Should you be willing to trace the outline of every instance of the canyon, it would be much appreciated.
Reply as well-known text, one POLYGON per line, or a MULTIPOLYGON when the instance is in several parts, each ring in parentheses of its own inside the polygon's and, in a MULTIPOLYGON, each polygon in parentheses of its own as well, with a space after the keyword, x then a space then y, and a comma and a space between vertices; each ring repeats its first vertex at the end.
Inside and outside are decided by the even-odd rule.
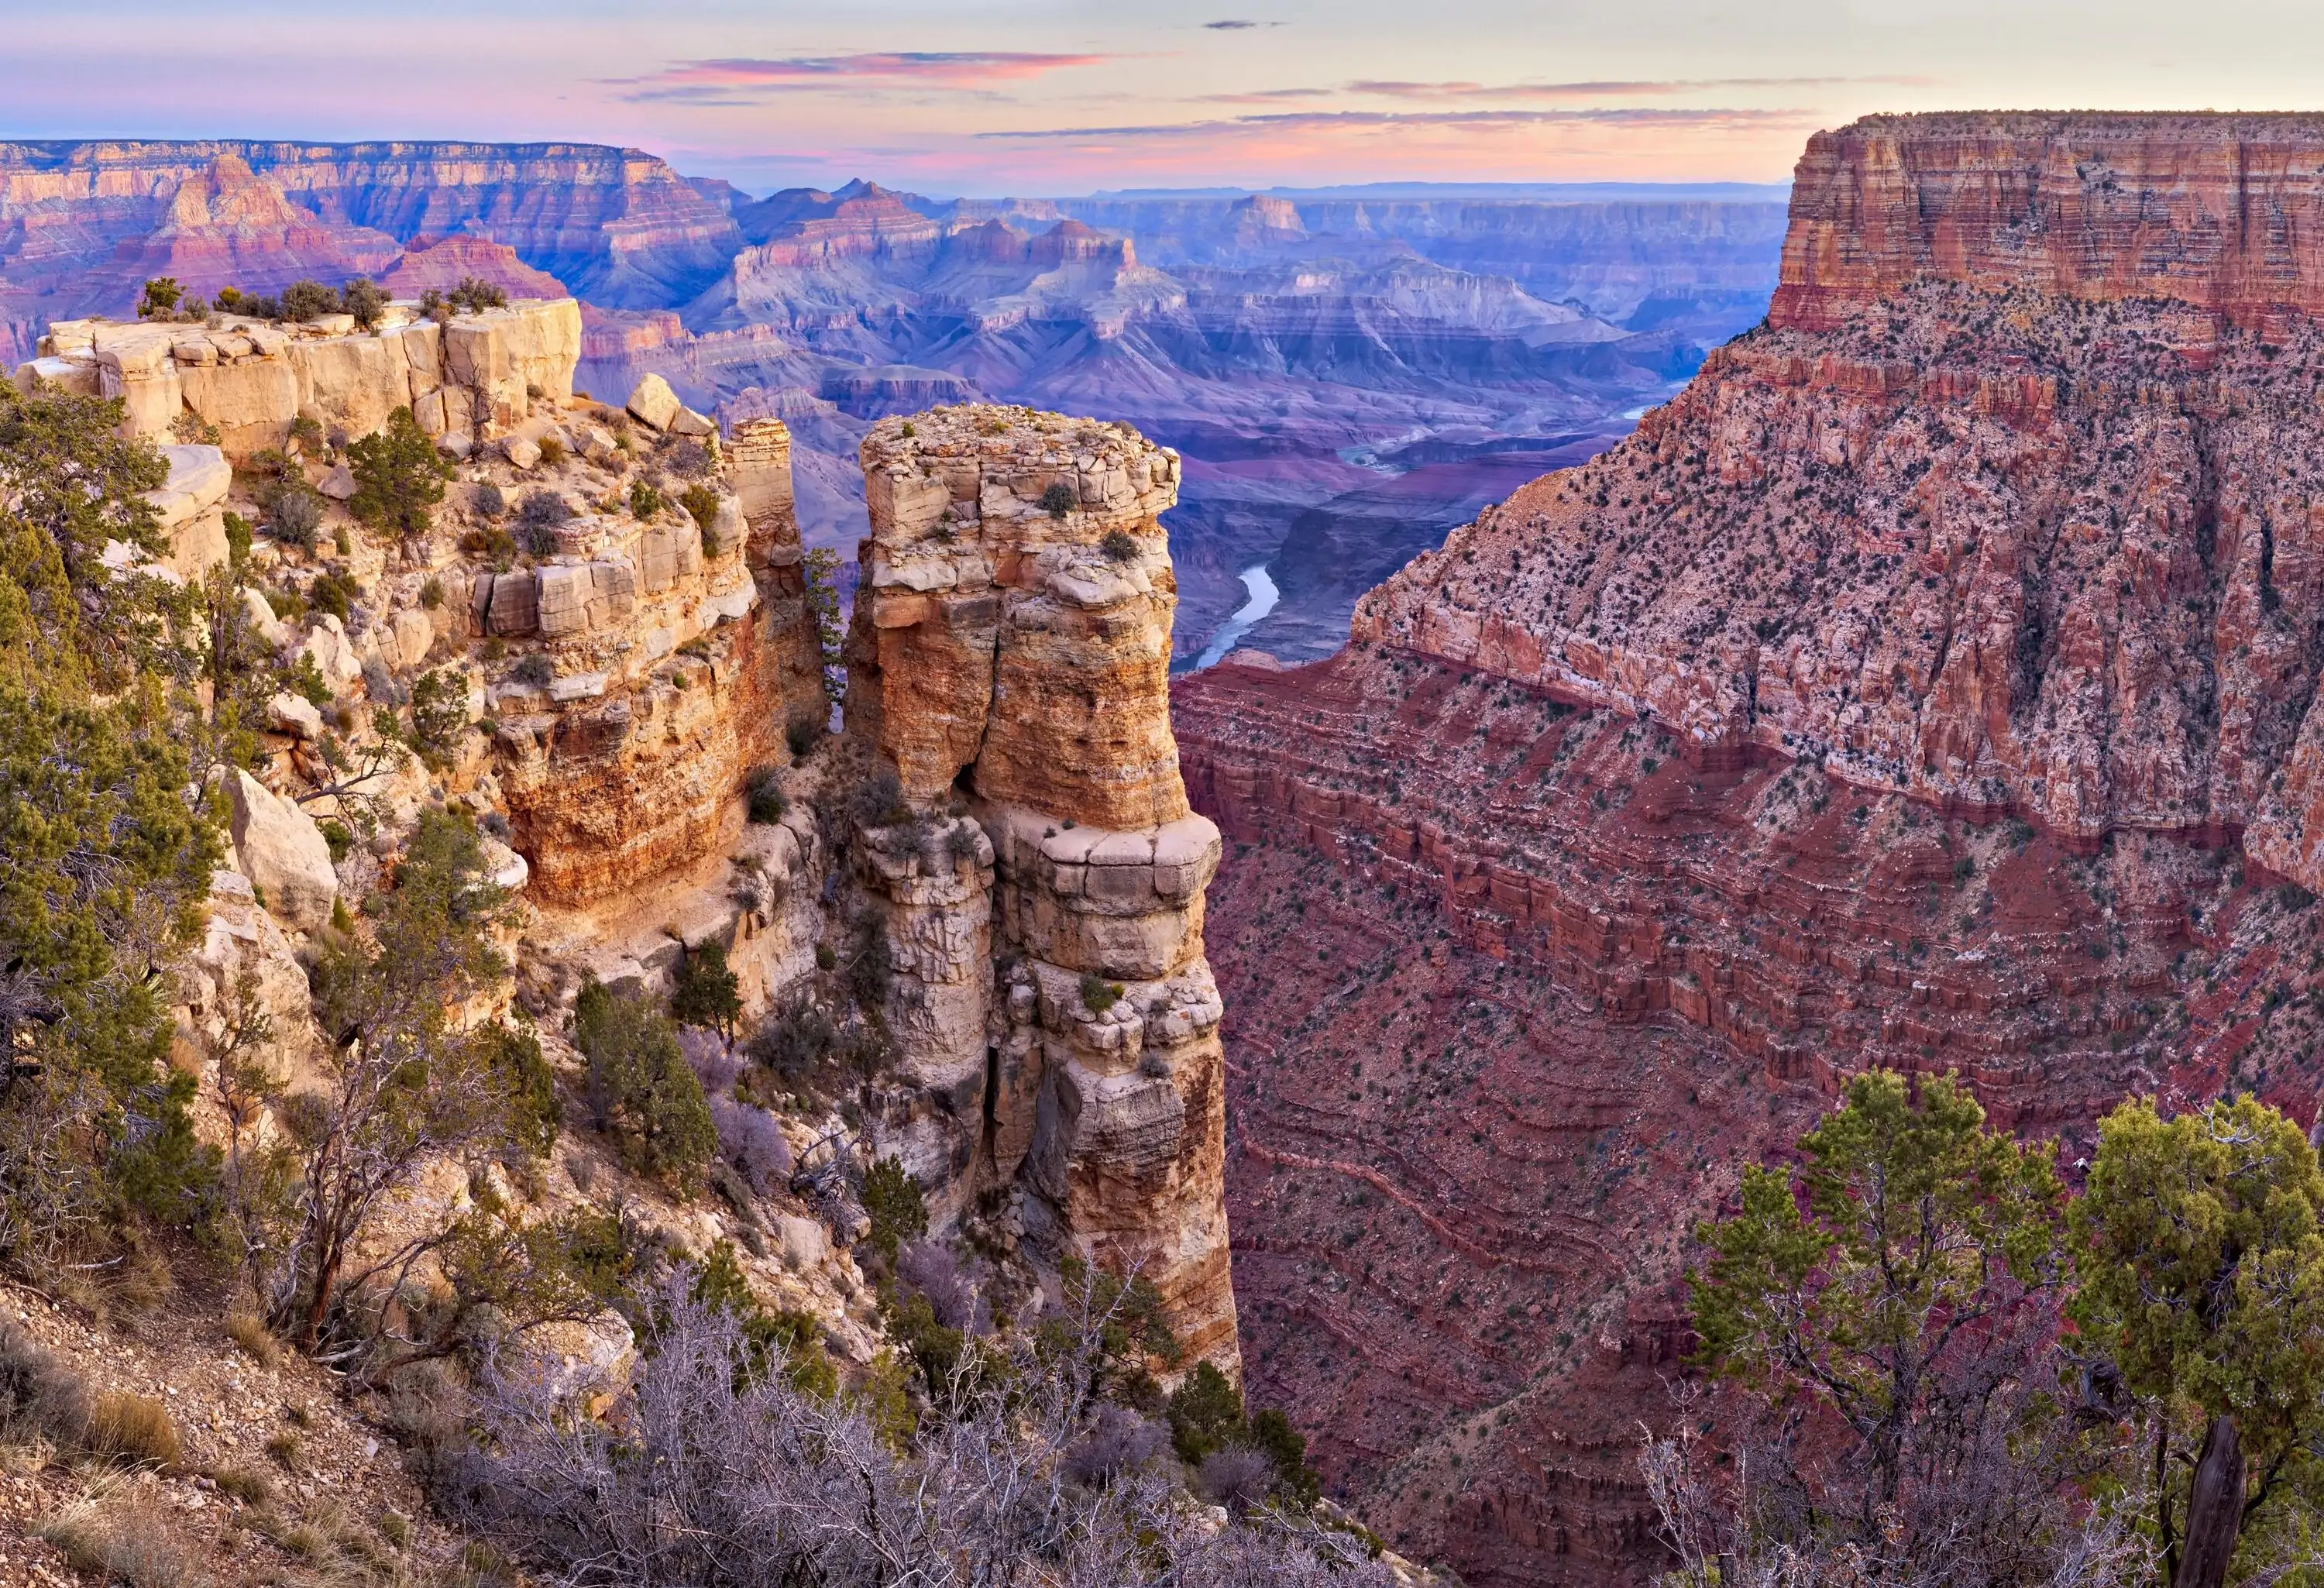
MULTIPOLYGON (((192 1029, 212 1020, 240 963, 295 1015, 298 945, 379 875, 399 826, 435 801, 470 811, 526 907, 514 996, 553 1036, 586 980, 655 993, 715 944, 752 1023, 797 1034, 822 1010, 844 1095, 779 1120, 800 1160, 840 1133, 911 1173, 933 1223, 1001 1268, 1051 1279, 1078 1256, 1148 1278, 1177 1338, 1302 1429, 1327 1488, 1397 1548, 1488 1585, 1643 1581, 1660 1559, 1637 1452, 1686 1393, 1691 1233, 1867 1066, 1962 1075, 1997 1124, 2057 1141, 2070 1178, 2115 1101, 2250 1093, 2313 1120, 2324 1011, 2324 529, 2311 506, 2324 354, 2306 187, 2324 117, 1945 115, 1873 117, 1811 141, 1779 227, 1763 197, 1379 193, 936 201, 863 184, 751 199, 626 152, 567 146, 22 145, 1 158, 0 280, 43 315, 16 378, 124 400, 131 429, 170 448, 171 573, 190 578, 227 554, 227 512, 265 522, 251 470, 272 455, 327 499, 341 552, 261 540, 272 654, 320 677, 328 705, 283 696, 245 788, 192 1029), (481 276, 517 300, 434 317, 403 298, 377 324, 122 323, 103 310, 159 263, 192 286, 364 269, 409 292, 481 276), (462 703, 447 752, 383 787, 389 845, 324 848, 325 722, 410 701, 428 677, 462 703), (333 457, 403 407, 454 471, 434 529, 392 544, 349 519, 333 457), (1214 666, 1189 673, 1253 568, 1280 598, 1214 666), (844 635, 809 552, 853 541, 844 635)), ((653 1214, 686 1251, 732 1235, 752 1281, 825 1319, 835 1352, 869 1371, 880 1334, 850 1215, 782 1192, 653 1214)))
POLYGON ((1640 1428, 1676 1416, 1690 1228, 1730 1196, 1740 1164, 1779 1155, 1853 1070, 1959 1071, 1999 1123, 2060 1141, 2070 1175, 2090 1150, 2094 1118, 2128 1092, 2181 1103, 2249 1091, 2307 1121, 2319 1092, 2314 741, 2320 642, 2310 497, 2319 344, 2297 225, 2317 117, 1958 115, 1876 117, 1814 138, 1800 165, 1774 309, 1613 448, 1515 491, 1361 598, 1344 649, 1304 667, 1249 649, 1173 688, 1188 789, 1229 840, 1209 915, 1229 1057, 1228 1194, 1249 1380, 1318 1429, 1326 1479, 1397 1542, 1481 1583, 1582 1583, 1645 1574, 1656 1548, 1634 1459, 1640 1428))
POLYGON ((1078 198, 936 199, 863 183, 750 198, 721 181, 687 179, 644 152, 581 144, 121 141, 0 143, 0 365, 26 358, 51 321, 129 311, 143 279, 168 274, 196 295, 373 275, 401 297, 475 277, 521 299, 576 295, 583 303, 582 390, 618 395, 651 373, 721 420, 781 418, 792 435, 801 527, 808 546, 845 552, 870 530, 855 456, 876 418, 977 397, 1122 419, 1178 450, 1187 463, 1173 527, 1182 598, 1174 655, 1185 667, 1240 601, 1243 568, 1273 566, 1284 599, 1255 640, 1288 657, 1327 654, 1362 591, 1517 483, 1523 455, 1542 470, 1623 434, 1635 412, 1674 390, 1710 345, 1757 319, 1775 284, 1784 220, 1780 189, 1421 188, 1268 194, 1122 194, 1078 198))

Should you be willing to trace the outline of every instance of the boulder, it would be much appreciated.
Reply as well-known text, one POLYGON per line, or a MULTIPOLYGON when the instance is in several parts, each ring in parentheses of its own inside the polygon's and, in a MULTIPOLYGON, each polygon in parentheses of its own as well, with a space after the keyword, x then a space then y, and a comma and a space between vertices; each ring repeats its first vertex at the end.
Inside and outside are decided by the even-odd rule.
POLYGON ((433 620, 426 609, 406 608, 398 611, 388 626, 389 640, 382 645, 383 653, 392 649, 393 654, 383 656, 394 667, 404 670, 418 668, 426 659, 437 638, 433 620))
POLYGON ((502 448, 509 462, 519 470, 530 471, 539 465, 542 457, 540 446, 534 440, 522 436, 513 436, 502 442, 502 448))
POLYGON ((304 697, 282 691, 272 697, 267 705, 268 725, 273 730, 310 743, 319 741, 324 731, 319 710, 304 697))
POLYGON ((683 410, 678 398, 665 379, 658 374, 648 374, 641 378, 632 390, 625 405, 628 412, 640 422, 657 431, 667 430, 683 410))
POLYGON ((522 891, 529 880, 529 864, 522 855, 488 834, 481 839, 481 846, 488 879, 495 886, 506 891, 513 892, 522 891))
POLYGON ((696 439, 715 436, 718 432, 715 421, 689 408, 680 406, 665 428, 672 434, 696 439))
POLYGON ((263 594, 257 589, 245 586, 240 594, 245 618, 251 628, 269 647, 279 651, 290 637, 289 628, 277 617, 263 594))
POLYGON ((362 660, 337 615, 326 613, 308 632, 300 651, 312 658, 325 682, 336 696, 346 695, 362 682, 362 660))
POLYGON ((343 463, 332 468, 318 486, 318 491, 327 497, 343 503, 351 501, 356 491, 356 486, 348 466, 343 463))
POLYGON ((232 800, 231 833, 239 868, 260 892, 270 913, 292 928, 312 932, 329 921, 338 891, 328 845, 314 820, 295 804, 280 798, 245 771, 237 771, 230 786, 232 800))
POLYGON ((225 560, 229 552, 224 527, 224 505, 232 479, 230 466, 217 446, 174 445, 161 448, 170 470, 165 485, 146 494, 172 548, 166 561, 171 569, 186 578, 197 578, 209 568, 225 560))
POLYGON ((774 1221, 784 1261, 796 1271, 806 1271, 818 1267, 828 1259, 831 1250, 829 1233, 819 1220, 795 1215, 779 1215, 774 1221))

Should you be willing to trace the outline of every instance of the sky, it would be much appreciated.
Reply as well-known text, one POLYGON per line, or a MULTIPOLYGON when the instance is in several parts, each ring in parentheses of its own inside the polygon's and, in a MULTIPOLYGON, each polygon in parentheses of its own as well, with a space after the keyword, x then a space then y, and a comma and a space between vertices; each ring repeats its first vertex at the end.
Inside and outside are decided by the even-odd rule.
POLYGON ((633 145, 755 192, 864 177, 935 195, 1070 194, 1138 187, 1294 187, 1373 181, 1785 180, 1809 134, 1873 111, 1949 108, 2323 109, 2324 5, 2309 0, 663 0, 470 1, 0 2, 0 57, 12 64, 0 101, 0 138, 242 136, 309 139, 567 140, 633 145))

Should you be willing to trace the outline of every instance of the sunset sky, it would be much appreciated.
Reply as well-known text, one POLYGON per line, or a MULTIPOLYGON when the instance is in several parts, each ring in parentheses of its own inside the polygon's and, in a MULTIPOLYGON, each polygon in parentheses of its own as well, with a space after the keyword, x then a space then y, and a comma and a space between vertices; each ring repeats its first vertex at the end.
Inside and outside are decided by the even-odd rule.
POLYGON ((0 35, 15 67, 0 109, 0 138, 234 135, 314 138, 565 139, 634 144, 755 190, 863 176, 936 194, 1073 193, 1131 187, 1312 185, 1382 180, 1785 180, 1806 134, 1873 110, 1950 107, 2323 108, 2324 6, 2309 0, 1632 0, 1587 5, 1541 0, 1247 0, 1024 4, 1002 0, 528 4, 398 0, 395 5, 0 2, 0 35))

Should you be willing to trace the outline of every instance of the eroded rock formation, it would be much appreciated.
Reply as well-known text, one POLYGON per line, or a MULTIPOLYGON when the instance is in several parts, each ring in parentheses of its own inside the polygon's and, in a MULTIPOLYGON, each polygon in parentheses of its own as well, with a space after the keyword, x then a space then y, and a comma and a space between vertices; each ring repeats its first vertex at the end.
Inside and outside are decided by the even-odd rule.
POLYGON ((1634 439, 1586 466, 1529 486, 1365 599, 1354 632, 1667 723, 1706 764, 1758 751, 1815 760, 1841 778, 1984 816, 2020 813, 2085 852, 2118 829, 2243 834, 2253 858, 2308 885, 2324 882, 2312 743, 2324 559, 2310 498, 2324 463, 2312 420, 2324 337, 2301 311, 2312 284, 2294 254, 2263 270, 2207 216, 2270 210, 2281 165, 2324 128, 2304 118, 1880 119, 1819 138, 1803 162, 1785 284, 1768 327, 1721 348, 1681 397, 1646 418, 1634 439), (2010 200, 1993 196, 2005 168, 2034 183, 2010 200), (1991 230, 2035 212, 2051 217, 2024 236, 1991 230), (2080 207, 2057 214, 2056 183, 2078 184, 2080 207), (2192 172, 2249 171, 2206 187, 2192 172))
POLYGON ((848 733, 898 779, 902 806, 865 844, 865 882, 882 903, 899 976, 892 1018, 915 1090, 883 1125, 949 1211, 997 1189, 1034 1248, 1052 1260, 1072 1248, 1154 1280, 1191 1352, 1232 1364, 1235 1329, 1220 1180, 1224 1096, 1217 996, 1203 948, 1203 891, 1219 860, 1217 829, 1188 808, 1169 726, 1167 672, 1175 583, 1157 515, 1175 500, 1177 459, 1124 427, 981 405, 880 422, 862 448, 872 517, 849 646, 848 733))

